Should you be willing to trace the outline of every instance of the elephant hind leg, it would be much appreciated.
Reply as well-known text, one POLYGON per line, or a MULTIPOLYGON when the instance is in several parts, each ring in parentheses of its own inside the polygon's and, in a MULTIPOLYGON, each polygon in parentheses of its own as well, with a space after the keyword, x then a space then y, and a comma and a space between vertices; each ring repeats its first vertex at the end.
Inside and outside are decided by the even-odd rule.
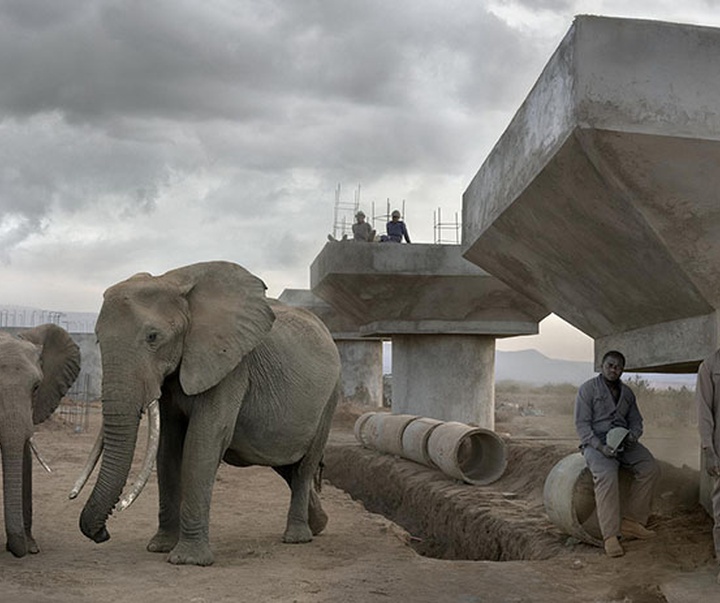
POLYGON ((286 529, 283 538, 283 542, 290 543, 302 543, 311 541, 313 536, 312 530, 309 526, 310 500, 312 488, 312 480, 303 479, 300 469, 301 461, 292 465, 273 467, 275 471, 283 477, 290 488, 291 492, 290 508, 288 513, 286 529))
POLYGON ((340 394, 340 386, 338 382, 326 403, 314 437, 304 457, 294 465, 276 469, 287 481, 291 490, 291 499, 283 541, 289 543, 311 542, 313 536, 319 533, 325 528, 328 518, 323 510, 318 496, 313 487, 314 480, 319 476, 321 463, 329 433, 332 419, 340 394))
POLYGON ((313 488, 310 492, 309 513, 308 523, 313 536, 320 534, 325 528, 328 522, 328 517, 322 507, 320 499, 317 493, 313 488))
MULTIPOLYGON (((322 532, 326 526, 328 521, 328 517, 323 508, 319 497, 315 488, 311 484, 309 492, 308 512, 307 523, 313 536, 322 532)), ((284 479, 292 491, 293 489, 293 475, 297 465, 291 465, 287 466, 275 467, 273 469, 284 479)))

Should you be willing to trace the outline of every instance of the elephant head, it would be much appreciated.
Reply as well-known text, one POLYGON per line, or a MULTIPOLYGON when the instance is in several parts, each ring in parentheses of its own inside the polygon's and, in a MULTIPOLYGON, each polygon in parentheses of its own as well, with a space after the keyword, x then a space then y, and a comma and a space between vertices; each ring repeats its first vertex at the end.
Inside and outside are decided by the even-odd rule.
POLYGON ((2 451, 4 512, 7 538, 7 549, 16 556, 21 557, 28 552, 34 553, 39 551, 31 535, 32 505, 30 438, 33 434, 34 426, 46 420, 57 407, 62 397, 76 379, 80 369, 80 350, 64 329, 52 324, 47 324, 21 332, 16 336, 0 332, 0 447, 2 451))
POLYGON ((265 297, 265 286, 263 282, 238 265, 227 262, 207 262, 176 269, 156 277, 146 273, 138 274, 109 288, 105 293, 96 328, 102 359, 102 394, 103 428, 102 461, 98 478, 80 516, 80 530, 93 541, 102 542, 109 538, 105 523, 119 499, 128 476, 134 453, 140 418, 151 403, 159 399, 161 405, 164 382, 169 375, 177 374, 183 393, 195 395, 214 387, 240 363, 242 358, 256 346, 270 330, 275 317, 265 297))

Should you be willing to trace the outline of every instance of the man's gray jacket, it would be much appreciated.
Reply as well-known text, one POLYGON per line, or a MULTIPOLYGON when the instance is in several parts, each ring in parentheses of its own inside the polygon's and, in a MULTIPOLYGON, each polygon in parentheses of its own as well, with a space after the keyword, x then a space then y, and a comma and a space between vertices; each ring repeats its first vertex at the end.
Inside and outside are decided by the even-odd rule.
POLYGON ((637 404, 635 396, 631 389, 621 381, 617 381, 621 388, 619 400, 616 404, 603 376, 599 374, 598 376, 585 382, 579 389, 575 404, 575 424, 581 447, 590 446, 597 449, 604 445, 607 432, 614 427, 623 427, 629 430, 636 440, 643 434, 643 420, 637 404))

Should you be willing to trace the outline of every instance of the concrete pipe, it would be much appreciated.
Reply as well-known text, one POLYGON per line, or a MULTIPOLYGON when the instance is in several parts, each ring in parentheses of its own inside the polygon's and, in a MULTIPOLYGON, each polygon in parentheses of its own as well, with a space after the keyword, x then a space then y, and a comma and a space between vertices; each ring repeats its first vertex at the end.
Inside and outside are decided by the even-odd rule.
POLYGON ((372 416, 376 414, 376 411, 368 411, 363 414, 357 418, 354 424, 354 429, 353 429, 356 440, 361 444, 366 445, 362 438, 362 431, 366 421, 372 416))
POLYGON ((402 443, 402 436, 407 425, 417 418, 415 415, 398 415, 378 412, 374 413, 364 421, 360 428, 360 441, 365 446, 382 452, 400 456, 403 454, 402 443))
POLYGON ((545 510, 550 520, 565 532, 586 543, 602 547, 602 539, 597 518, 592 476, 582 454, 578 452, 561 459, 550 471, 545 481, 543 495, 545 510))
POLYGON ((420 417, 408 424, 403 433, 402 438, 402 456, 407 459, 411 460, 429 467, 436 468, 435 464, 430 457, 427 448, 427 442, 433 430, 443 423, 442 421, 430 418, 420 417))
POLYGON ((487 485, 499 479, 504 473, 507 463, 506 443, 494 432, 483 428, 473 427, 457 422, 446 422, 434 428, 427 441, 428 454, 435 465, 450 477, 454 477, 474 485, 487 485))

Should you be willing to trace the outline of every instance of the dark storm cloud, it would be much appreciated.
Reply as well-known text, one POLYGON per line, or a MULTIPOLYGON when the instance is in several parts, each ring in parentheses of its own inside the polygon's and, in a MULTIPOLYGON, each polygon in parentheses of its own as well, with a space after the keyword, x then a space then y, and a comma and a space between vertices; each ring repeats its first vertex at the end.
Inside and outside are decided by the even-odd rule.
MULTIPOLYGON (((36 226, 51 207, 80 208, 109 198, 132 211, 153 212, 158 197, 174 176, 181 179, 202 170, 214 171, 229 184, 216 195, 250 203, 258 194, 244 195, 244 189, 283 189, 292 185, 293 172, 301 168, 325 172, 331 180, 352 173, 355 178, 377 178, 400 170, 445 171, 459 165, 466 138, 481 109, 502 105, 506 99, 495 91, 508 89, 510 76, 473 58, 477 55, 501 56, 506 66, 521 62, 524 53, 518 45, 508 44, 513 32, 473 3, 359 2, 165 2, 60 0, 50 3, 3 2, 0 7, 0 109, 6 129, 16 136, 0 148, 6 169, 0 176, 0 210, 18 213, 36 226), (275 184, 268 188, 264 174, 272 174, 275 184), (233 186, 242 179, 246 184, 237 191, 233 186)), ((0 245, 16 245, 21 230, 14 231, 17 236, 0 238, 0 245)))

